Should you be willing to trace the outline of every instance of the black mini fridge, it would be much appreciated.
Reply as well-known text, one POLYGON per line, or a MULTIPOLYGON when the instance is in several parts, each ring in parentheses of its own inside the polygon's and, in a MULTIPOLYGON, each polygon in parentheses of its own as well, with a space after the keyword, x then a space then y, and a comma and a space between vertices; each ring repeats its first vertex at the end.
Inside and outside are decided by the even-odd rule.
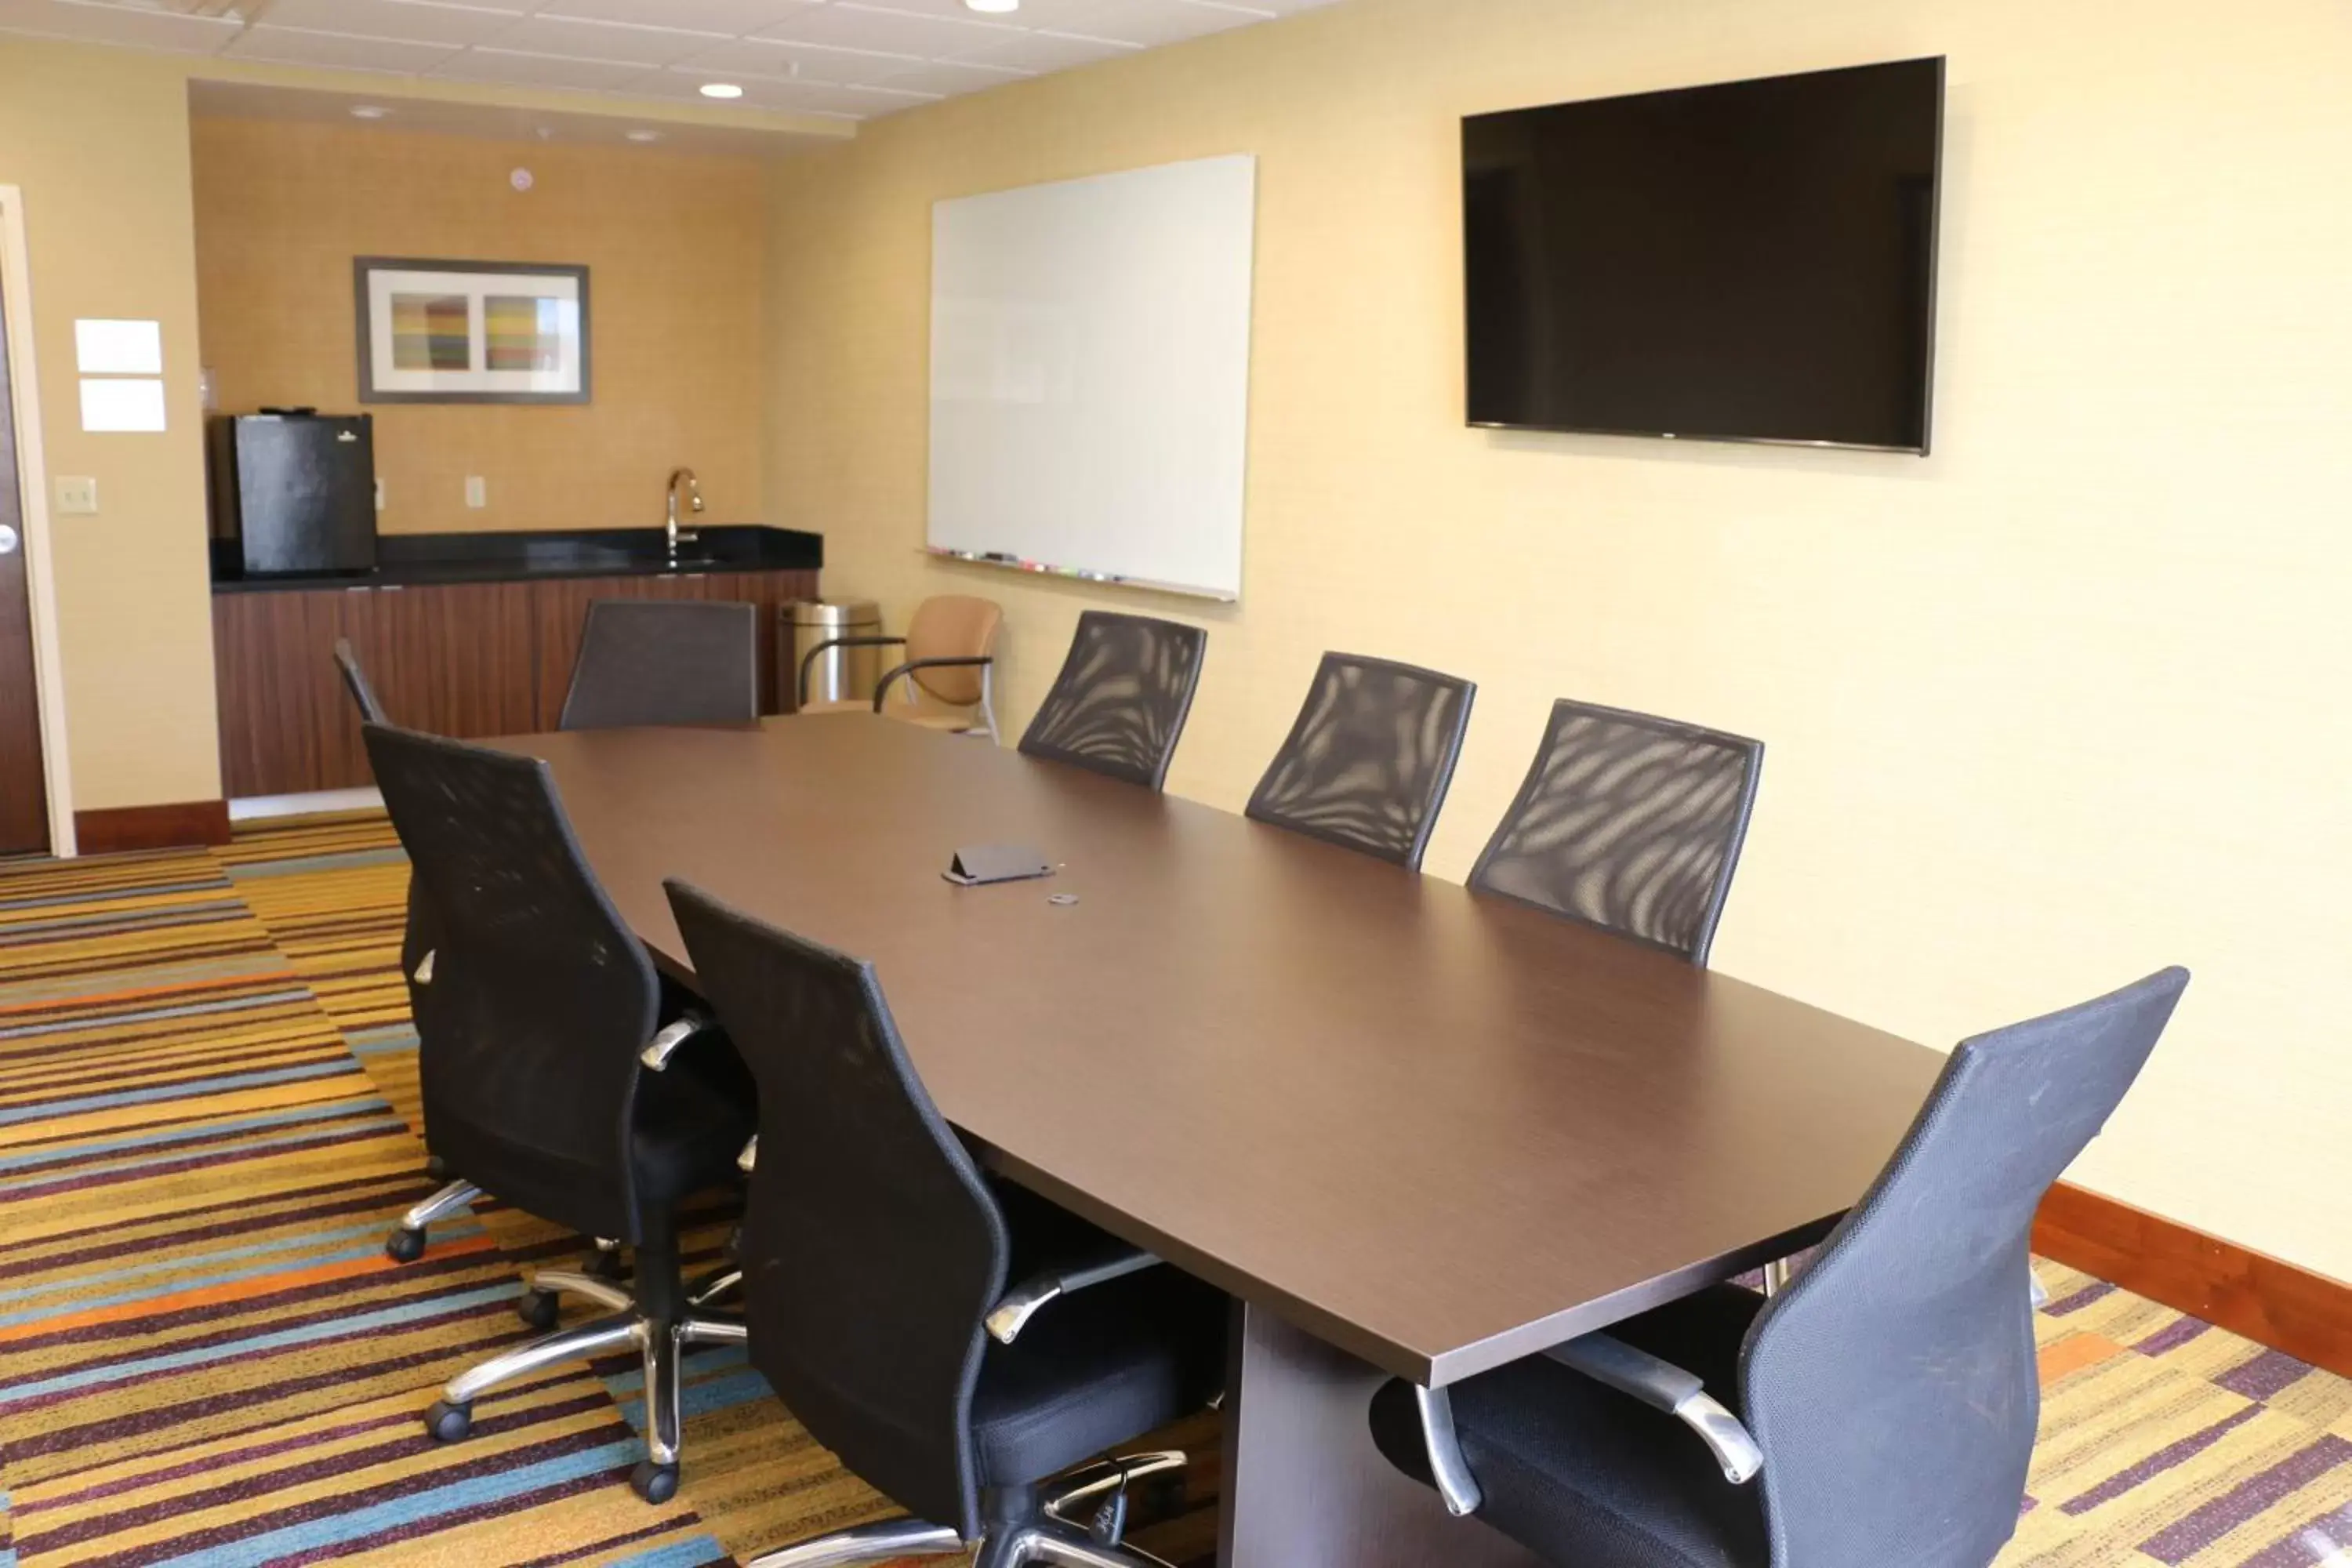
POLYGON ((363 573, 375 568, 376 548, 372 416, 337 416, 304 411, 217 416, 208 429, 212 523, 216 553, 247 575, 363 573))

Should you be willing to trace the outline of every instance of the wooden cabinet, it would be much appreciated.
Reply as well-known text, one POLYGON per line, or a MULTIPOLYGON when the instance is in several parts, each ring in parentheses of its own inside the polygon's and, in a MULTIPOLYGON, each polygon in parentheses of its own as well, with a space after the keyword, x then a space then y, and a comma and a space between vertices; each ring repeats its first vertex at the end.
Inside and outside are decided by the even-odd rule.
POLYGON ((364 595, 337 590, 215 595, 213 600, 216 683, 225 790, 231 797, 337 787, 367 775, 358 727, 332 658, 335 639, 346 634, 346 601, 364 595))
MULTIPOLYGON (((538 584, 518 582, 381 588, 345 595, 345 630, 381 701, 394 721, 439 734, 464 737, 524 733, 539 727, 534 679, 534 624, 538 584)), ((356 738, 356 720, 347 700, 345 718, 356 738)))
POLYGON ((644 576, 227 592, 214 595, 216 679, 225 789, 234 798, 364 786, 370 780, 355 711, 332 662, 335 640, 348 637, 388 712, 398 723, 461 739, 552 730, 562 708, 588 605, 596 598, 689 598, 752 603, 761 608, 763 711, 779 711, 775 681, 777 611, 794 599, 816 596, 815 572, 761 571, 688 576, 644 576))

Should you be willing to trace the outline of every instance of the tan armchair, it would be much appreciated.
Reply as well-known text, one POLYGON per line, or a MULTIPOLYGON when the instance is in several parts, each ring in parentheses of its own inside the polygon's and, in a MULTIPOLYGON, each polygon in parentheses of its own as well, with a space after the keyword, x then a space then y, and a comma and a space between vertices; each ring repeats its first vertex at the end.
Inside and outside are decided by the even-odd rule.
POLYGON ((861 637, 833 639, 813 647, 803 658, 798 676, 799 713, 810 715, 870 711, 949 732, 984 731, 994 741, 998 732, 992 708, 992 649, 1002 621, 1001 608, 992 601, 968 595, 940 595, 925 600, 916 611, 905 637, 861 637), (817 658, 835 647, 903 647, 906 659, 883 676, 871 700, 853 699, 810 702, 805 700, 810 671, 817 658))

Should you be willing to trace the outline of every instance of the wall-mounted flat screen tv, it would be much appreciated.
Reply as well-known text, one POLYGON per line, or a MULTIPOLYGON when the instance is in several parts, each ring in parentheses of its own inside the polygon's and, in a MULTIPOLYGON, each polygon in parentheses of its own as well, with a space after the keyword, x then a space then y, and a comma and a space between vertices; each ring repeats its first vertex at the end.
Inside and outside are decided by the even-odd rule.
POLYGON ((1478 115, 1464 121, 1468 418, 1475 426, 1925 451, 1928 447, 1944 60, 1937 58, 1478 115))

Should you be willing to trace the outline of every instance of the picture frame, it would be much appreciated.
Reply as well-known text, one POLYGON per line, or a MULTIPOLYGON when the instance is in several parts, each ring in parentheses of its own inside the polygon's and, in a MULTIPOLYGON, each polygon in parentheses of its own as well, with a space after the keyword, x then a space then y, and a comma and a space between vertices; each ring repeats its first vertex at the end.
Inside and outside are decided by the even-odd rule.
POLYGON ((592 391, 589 268, 580 265, 372 257, 353 260, 359 399, 362 404, 588 404, 592 391))

